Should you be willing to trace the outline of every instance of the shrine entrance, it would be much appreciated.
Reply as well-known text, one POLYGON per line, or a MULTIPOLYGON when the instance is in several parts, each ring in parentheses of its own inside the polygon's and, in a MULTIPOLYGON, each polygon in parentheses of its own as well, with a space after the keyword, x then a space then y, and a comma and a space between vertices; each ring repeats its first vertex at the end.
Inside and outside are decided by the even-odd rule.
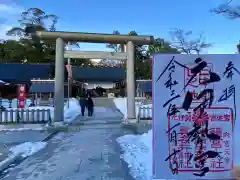
POLYGON ((127 60, 127 76, 126 80, 127 84, 127 118, 129 121, 136 120, 135 105, 135 93, 134 58, 134 44, 147 45, 153 43, 154 39, 153 36, 145 36, 141 35, 137 36, 127 35, 118 35, 108 34, 92 33, 70 32, 57 32, 37 31, 33 36, 37 37, 44 40, 56 40, 56 50, 55 73, 55 77, 54 100, 54 122, 63 121, 64 117, 64 62, 64 58, 73 58, 100 59, 123 60, 127 60), (71 51, 65 50, 65 44, 69 42, 81 42, 96 43, 100 43, 121 44, 122 52, 109 52, 87 51, 88 52, 80 51, 71 51))

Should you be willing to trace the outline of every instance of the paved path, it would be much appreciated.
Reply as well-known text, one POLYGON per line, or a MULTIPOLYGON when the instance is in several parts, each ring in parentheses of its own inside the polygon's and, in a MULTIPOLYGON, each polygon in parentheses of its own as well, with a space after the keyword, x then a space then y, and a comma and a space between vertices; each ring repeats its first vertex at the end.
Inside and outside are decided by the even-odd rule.
POLYGON ((129 174, 127 166, 120 158, 120 148, 116 141, 116 138, 125 134, 128 134, 127 130, 121 129, 120 125, 112 124, 106 125, 89 125, 83 126, 79 132, 68 132, 59 134, 51 140, 46 148, 25 160, 18 166, 9 172, 8 177, 4 177, 3 180, 133 180, 129 174))

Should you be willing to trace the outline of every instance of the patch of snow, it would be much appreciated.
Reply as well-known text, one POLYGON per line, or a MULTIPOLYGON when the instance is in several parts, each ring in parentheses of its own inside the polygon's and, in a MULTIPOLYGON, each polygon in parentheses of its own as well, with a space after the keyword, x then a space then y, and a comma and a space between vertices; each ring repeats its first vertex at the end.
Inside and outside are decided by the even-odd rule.
POLYGON ((128 165, 129 169, 132 176, 133 177, 138 180, 151 180, 152 178, 152 130, 149 131, 149 132, 142 135, 126 135, 118 138, 117 141, 120 145, 124 153, 121 156, 128 165))
POLYGON ((21 156, 25 158, 26 157, 30 156, 44 148, 48 144, 45 142, 26 142, 19 145, 15 146, 11 148, 10 149, 10 153, 11 151, 13 155, 16 155, 21 154, 21 156))
POLYGON ((126 98, 114 98, 113 101, 114 102, 116 107, 124 116, 125 119, 127 116, 127 107, 126 109, 127 105, 127 101, 126 98))
MULTIPOLYGON (((143 105, 141 102, 136 102, 135 100, 136 113, 136 117, 138 117, 138 115, 140 115, 140 117, 148 117, 152 118, 152 104, 143 105), (140 114, 139 114, 139 110, 140 110, 140 114)), ((115 105, 120 112, 124 115, 124 118, 127 118, 127 98, 114 98, 113 101, 115 104, 115 105)))
POLYGON ((31 130, 40 131, 45 129, 42 127, 38 127, 40 128, 10 128, 0 129, 0 131, 24 131, 31 130))
POLYGON ((71 98, 69 101, 69 109, 67 103, 65 104, 64 109, 64 122, 68 122, 68 123, 73 121, 77 116, 81 114, 81 110, 79 102, 76 98, 71 98))
POLYGON ((4 81, 0 80, 0 84, 9 85, 11 84, 4 81))

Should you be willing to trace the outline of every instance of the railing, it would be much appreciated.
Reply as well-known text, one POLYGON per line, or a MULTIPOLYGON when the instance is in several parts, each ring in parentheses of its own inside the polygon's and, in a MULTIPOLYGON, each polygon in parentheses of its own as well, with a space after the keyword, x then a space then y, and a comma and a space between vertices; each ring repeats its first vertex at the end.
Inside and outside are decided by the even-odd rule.
POLYGON ((144 106, 140 106, 138 112, 138 122, 139 122, 143 120, 152 120, 152 107, 145 106, 147 107, 144 106))
POLYGON ((14 123, 19 124, 17 123, 25 124, 44 123, 50 122, 51 120, 51 114, 50 109, 27 109, 14 108, 10 109, 0 110, 0 124, 8 123, 14 123))
POLYGON ((135 97, 135 102, 138 104, 144 104, 145 100, 146 102, 146 97, 135 97))
MULTIPOLYGON (((1 99, 0 97, 0 107, 5 108, 17 108, 19 104, 19 100, 15 99, 1 99)), ((27 99, 26 102, 26 106, 29 106, 31 104, 31 100, 29 99, 27 99)))

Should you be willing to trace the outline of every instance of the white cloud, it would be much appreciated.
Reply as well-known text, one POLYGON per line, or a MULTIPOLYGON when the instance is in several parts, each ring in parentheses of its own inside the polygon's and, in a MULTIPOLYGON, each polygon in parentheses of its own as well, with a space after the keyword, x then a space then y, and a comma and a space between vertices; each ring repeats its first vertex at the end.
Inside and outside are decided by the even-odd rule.
POLYGON ((20 7, 16 5, 11 4, 13 5, 1 4, 0 5, 0 13, 1 11, 0 17, 3 16, 7 17, 5 16, 9 15, 13 15, 21 13, 23 9, 20 7))
POLYGON ((12 28, 14 26, 18 25, 18 18, 19 18, 21 13, 23 10, 23 8, 12 3, 8 4, 0 3, 0 39, 9 39, 16 38, 12 37, 6 36, 6 32, 12 28))

